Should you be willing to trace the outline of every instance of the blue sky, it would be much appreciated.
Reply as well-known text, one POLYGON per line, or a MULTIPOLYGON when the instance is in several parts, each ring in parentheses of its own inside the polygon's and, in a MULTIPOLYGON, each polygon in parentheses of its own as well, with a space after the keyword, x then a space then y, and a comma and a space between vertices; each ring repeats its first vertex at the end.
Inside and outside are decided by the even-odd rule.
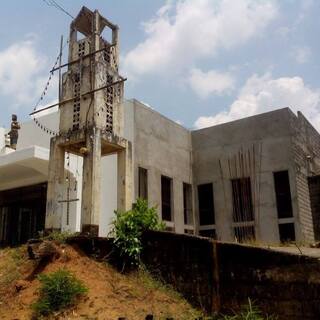
MULTIPOLYGON (((183 1, 137 0, 79 1, 73 0, 56 0, 75 17, 83 4, 92 9, 97 8, 102 14, 120 26, 121 54, 121 70, 123 75, 128 77, 125 94, 126 98, 136 98, 150 105, 158 111, 189 128, 199 128, 244 117, 282 107, 291 107, 293 111, 301 110, 320 130, 320 66, 318 62, 320 43, 318 36, 320 24, 320 1, 304 0, 187 0, 183 1)), ((66 39, 71 18, 41 0, 18 1, 2 2, 0 14, 0 126, 9 124, 11 113, 17 113, 20 119, 27 119, 46 83, 49 71, 58 53, 61 33, 66 39)), ((53 80, 43 105, 50 103, 57 98, 56 80, 53 80)))

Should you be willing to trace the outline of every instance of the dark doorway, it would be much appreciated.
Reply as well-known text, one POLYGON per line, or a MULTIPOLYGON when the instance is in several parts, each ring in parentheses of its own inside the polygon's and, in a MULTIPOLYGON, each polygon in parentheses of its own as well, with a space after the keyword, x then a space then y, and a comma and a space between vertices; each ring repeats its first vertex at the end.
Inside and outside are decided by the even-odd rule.
POLYGON ((254 226, 240 226, 234 228, 234 234, 238 242, 247 242, 254 241, 255 239, 255 230, 254 226))
POLYGON ((211 225, 215 224, 214 199, 213 201, 213 187, 212 183, 210 183, 206 184, 198 185, 198 197, 199 213, 200 225, 211 225))
POLYGON ((309 191, 311 208, 313 221, 314 232, 315 240, 318 241, 320 240, 320 176, 313 176, 315 177, 311 177, 308 179, 309 185, 309 191))
POLYGON ((199 235, 205 237, 211 238, 213 239, 217 239, 216 233, 215 229, 209 229, 207 230, 199 230, 199 235))
POLYGON ((0 246, 12 246, 24 243, 29 239, 38 236, 38 232, 44 229, 45 219, 47 183, 14 189, 4 191, 0 191, 0 246))
POLYGON ((248 222, 254 220, 253 209, 252 195, 251 188, 251 182, 250 177, 245 177, 247 178, 231 179, 232 187, 233 209, 233 218, 234 222, 248 222))
POLYGON ((161 176, 161 193, 162 213, 162 220, 168 221, 172 221, 172 179, 168 177, 164 176, 161 176))
POLYGON ((279 232, 280 240, 282 243, 295 241, 295 230, 294 223, 282 223, 284 224, 279 224, 279 232))
POLYGON ((281 171, 277 172, 274 172, 274 181, 276 197, 277 210, 278 214, 278 218, 288 218, 293 216, 292 205, 290 187, 288 171, 281 171))

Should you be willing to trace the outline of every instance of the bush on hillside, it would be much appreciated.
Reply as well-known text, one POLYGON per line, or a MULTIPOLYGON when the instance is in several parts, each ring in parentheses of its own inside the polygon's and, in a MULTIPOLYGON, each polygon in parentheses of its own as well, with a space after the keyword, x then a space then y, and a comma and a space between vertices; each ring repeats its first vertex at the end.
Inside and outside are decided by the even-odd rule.
POLYGON ((113 242, 115 246, 119 251, 120 256, 124 259, 124 264, 129 263, 130 265, 137 266, 140 260, 140 254, 142 250, 141 236, 144 231, 149 230, 164 230, 164 224, 159 221, 156 208, 154 207, 149 208, 146 200, 138 199, 133 209, 125 212, 116 211, 116 216, 112 223, 113 224, 112 235, 114 238, 113 242))
POLYGON ((36 315, 48 315, 55 311, 61 310, 69 306, 74 304, 76 299, 80 296, 85 294, 88 290, 82 282, 75 277, 72 273, 68 271, 63 269, 59 269, 58 271, 48 274, 44 274, 37 276, 41 284, 40 291, 40 295, 38 301, 32 305, 36 315))

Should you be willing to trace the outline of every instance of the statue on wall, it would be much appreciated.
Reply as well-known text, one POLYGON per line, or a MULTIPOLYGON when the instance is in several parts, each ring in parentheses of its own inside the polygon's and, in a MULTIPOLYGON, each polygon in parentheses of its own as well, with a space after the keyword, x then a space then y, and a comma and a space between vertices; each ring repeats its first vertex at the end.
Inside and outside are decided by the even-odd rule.
POLYGON ((12 113, 11 130, 9 133, 10 139, 10 147, 15 150, 16 150, 16 148, 18 140, 18 136, 19 136, 18 132, 20 128, 20 125, 18 121, 17 120, 17 115, 13 114, 12 113))

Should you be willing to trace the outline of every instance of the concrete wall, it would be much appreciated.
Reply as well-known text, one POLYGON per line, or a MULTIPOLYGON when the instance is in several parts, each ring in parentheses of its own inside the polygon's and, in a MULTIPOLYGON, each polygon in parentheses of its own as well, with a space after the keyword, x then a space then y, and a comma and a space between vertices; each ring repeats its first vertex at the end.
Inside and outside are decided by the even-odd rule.
POLYGON ((190 303, 212 315, 216 312, 228 313, 232 310, 239 311, 242 305, 248 304, 248 297, 269 315, 275 315, 280 320, 320 319, 320 307, 319 260, 316 258, 279 252, 261 248, 235 244, 217 242, 199 237, 160 232, 146 232, 143 238, 144 250, 142 254, 142 260, 148 269, 159 278, 170 284, 187 299, 190 303))
POLYGON ((183 196, 183 182, 192 184, 192 169, 191 136, 189 131, 173 121, 169 120, 152 109, 147 107, 136 100, 132 101, 134 112, 134 138, 133 143, 134 147, 133 151, 134 169, 134 192, 135 198, 138 197, 138 167, 142 167, 148 170, 148 195, 149 205, 157 205, 161 218, 161 174, 173 179, 172 197, 174 217, 172 222, 167 225, 174 228, 175 232, 184 233, 183 196))
MULTIPOLYGON (((192 131, 192 140, 194 164, 193 163, 194 186, 205 183, 213 182, 216 225, 215 226, 218 240, 234 240, 233 227, 237 225, 233 223, 232 210, 232 192, 230 179, 250 176, 251 180, 252 198, 254 206, 256 238, 264 242, 279 242, 278 222, 273 177, 274 171, 288 170, 295 216, 297 210, 293 185, 295 184, 293 167, 290 161, 291 137, 289 118, 290 110, 286 108, 263 114, 200 130, 192 131), (240 170, 239 154, 241 153, 244 169, 240 170)), ((198 203, 196 192, 194 201, 198 203)), ((198 206, 196 205, 196 214, 198 217, 198 206)))

